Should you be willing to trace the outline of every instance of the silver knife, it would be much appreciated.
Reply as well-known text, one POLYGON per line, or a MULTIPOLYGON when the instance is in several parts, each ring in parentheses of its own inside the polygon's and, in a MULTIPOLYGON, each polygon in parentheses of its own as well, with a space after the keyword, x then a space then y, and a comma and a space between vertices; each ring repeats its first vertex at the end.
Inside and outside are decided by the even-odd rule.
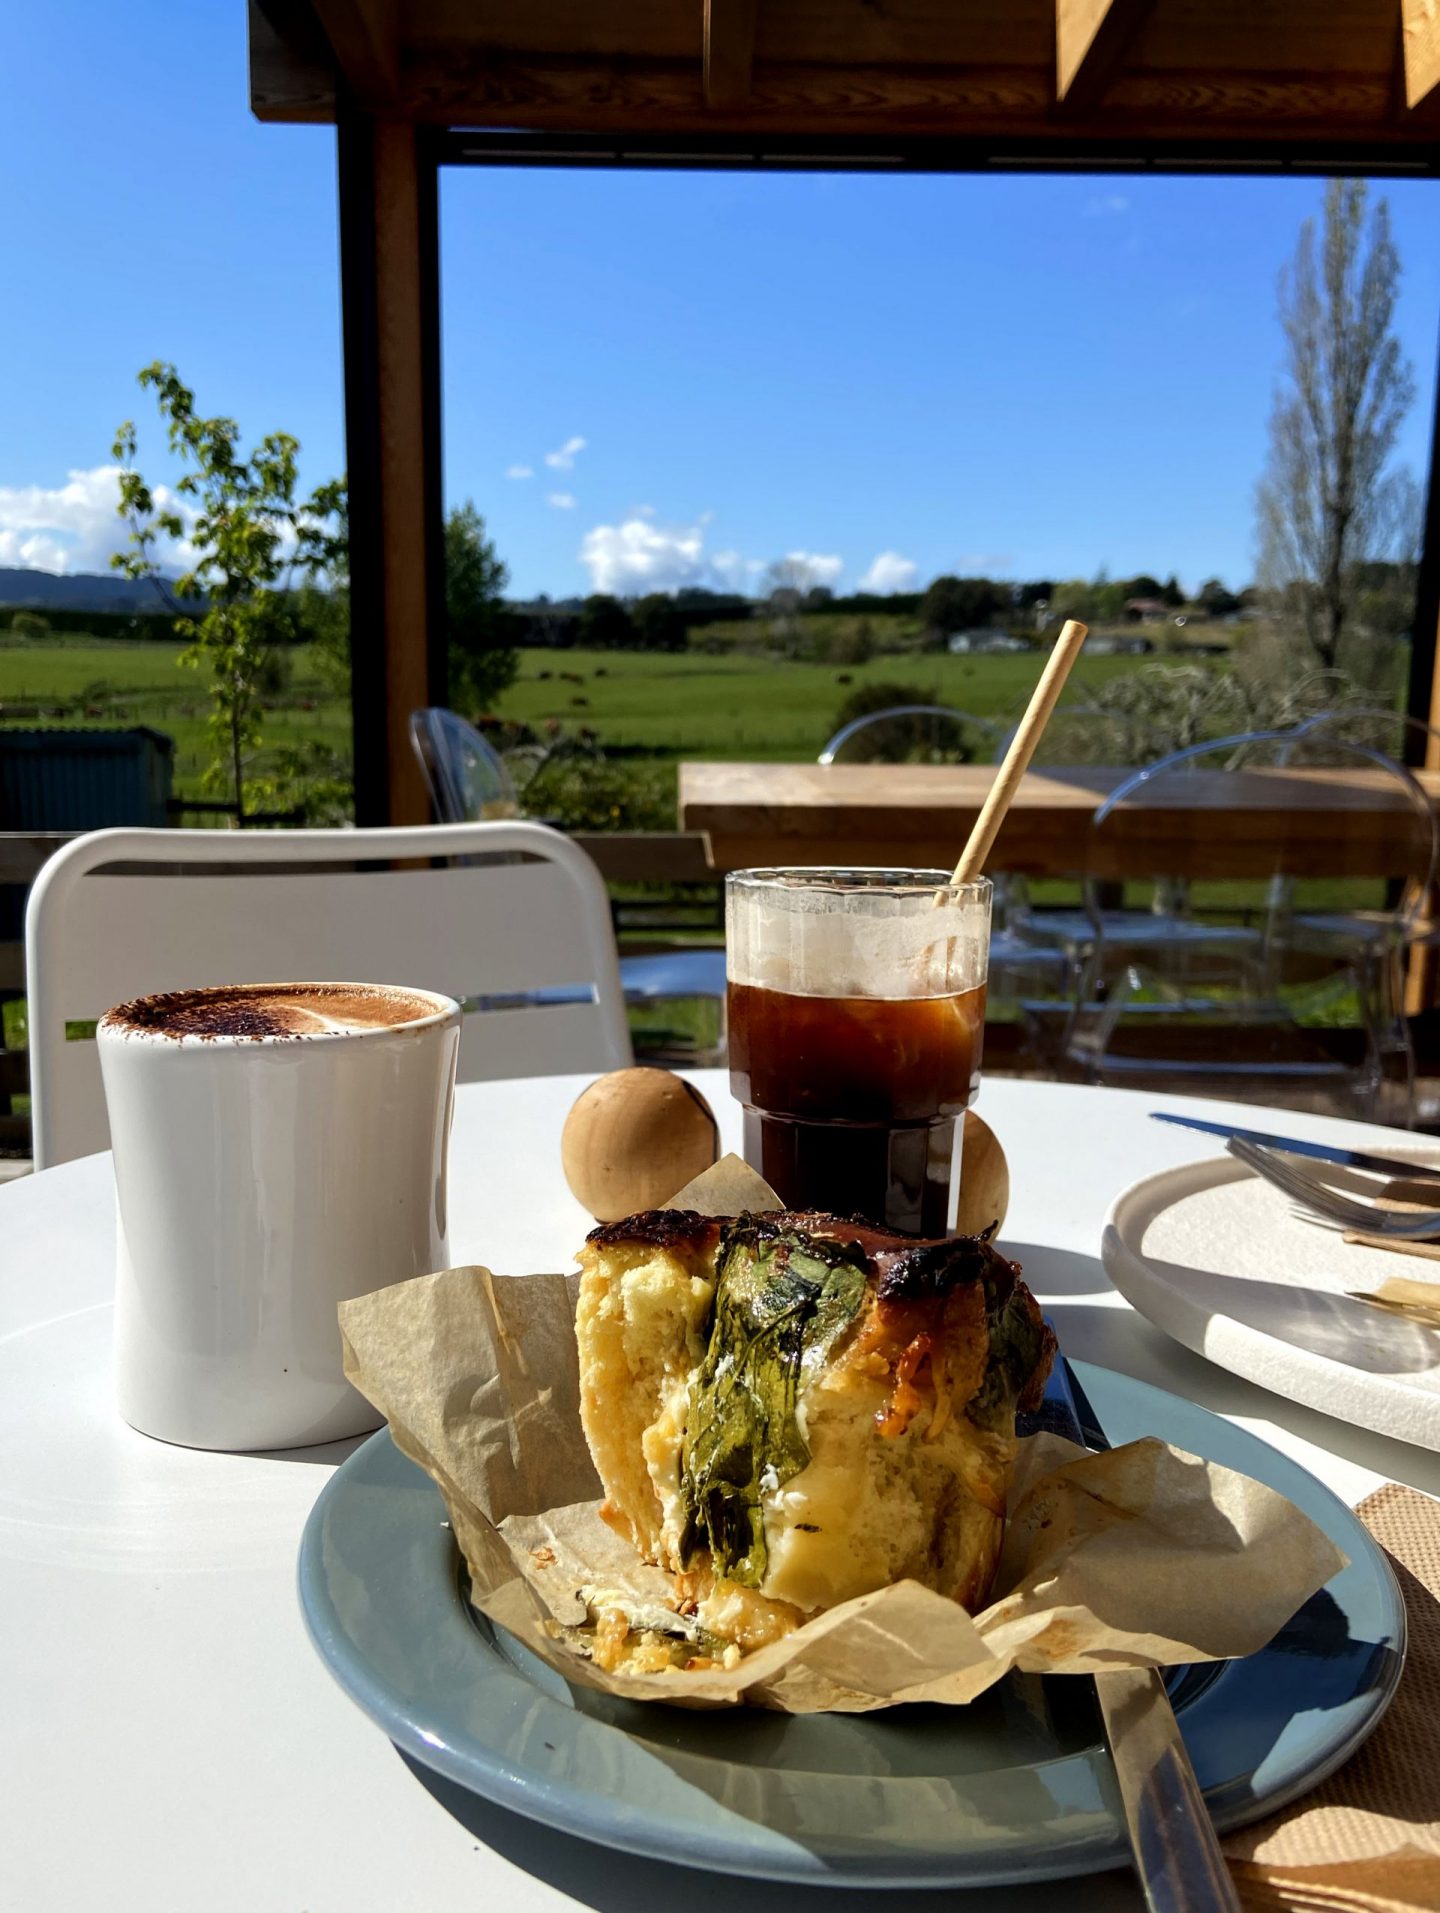
MULTIPOLYGON (((1095 1676, 1096 1693, 1119 1786, 1136 1871, 1150 1913, 1240 1913, 1240 1905, 1159 1669, 1113 1670, 1095 1676)), ((1111 1446, 1084 1390, 1063 1354, 1057 1355, 1041 1406, 1032 1424, 1048 1428, 1094 1451, 1111 1446)))
POLYGON ((1392 1158, 1340 1146, 1322 1144, 1159 1111, 1151 1111, 1152 1119, 1227 1139, 1237 1137, 1248 1142, 1288 1153, 1407 1180, 1440 1181, 1440 1167, 1401 1158, 1392 1158))

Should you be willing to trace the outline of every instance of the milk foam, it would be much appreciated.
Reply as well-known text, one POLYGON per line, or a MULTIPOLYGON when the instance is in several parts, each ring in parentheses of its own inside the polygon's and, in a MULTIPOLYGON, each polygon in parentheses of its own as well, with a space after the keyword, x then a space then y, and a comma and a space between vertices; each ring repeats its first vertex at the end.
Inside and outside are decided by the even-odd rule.
POLYGON ((897 999, 946 995, 976 988, 987 980, 990 908, 988 891, 936 902, 936 889, 917 883, 916 889, 865 887, 852 890, 798 882, 766 884, 733 883, 727 886, 727 966, 732 982, 806 996, 863 996, 897 999))
POLYGON ((279 984, 204 988, 164 993, 117 1006, 101 1018, 101 1027, 109 1033, 158 1037, 174 1040, 277 1039, 354 1035, 423 1021, 444 1010, 446 1000, 398 987, 355 984, 279 984))

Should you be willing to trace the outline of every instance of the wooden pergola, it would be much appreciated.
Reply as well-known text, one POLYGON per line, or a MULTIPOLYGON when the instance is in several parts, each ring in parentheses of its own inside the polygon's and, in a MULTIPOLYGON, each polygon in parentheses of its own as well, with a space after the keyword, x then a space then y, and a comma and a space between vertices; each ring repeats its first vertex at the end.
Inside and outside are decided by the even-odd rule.
MULTIPOLYGON (((252 107, 261 120, 337 125, 352 576, 356 801, 360 824, 424 822, 429 806, 406 735, 410 709, 444 699, 438 180, 441 165, 1041 172, 1434 175, 1440 168, 1440 0, 526 0, 249 0, 252 107)), ((1410 709, 1428 719, 1437 704, 1436 637, 1440 611, 1440 406, 1437 402, 1412 653, 1410 709)))

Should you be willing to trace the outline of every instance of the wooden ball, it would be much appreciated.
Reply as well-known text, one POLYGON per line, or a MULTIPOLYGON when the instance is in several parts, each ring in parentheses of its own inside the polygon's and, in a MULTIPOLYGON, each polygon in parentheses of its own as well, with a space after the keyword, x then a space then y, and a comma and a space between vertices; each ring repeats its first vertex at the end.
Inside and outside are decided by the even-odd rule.
POLYGON ((975 1235, 995 1222, 1002 1228, 1008 1208, 1010 1185, 1008 1165, 1003 1149, 987 1124, 972 1111, 966 1110, 963 1124, 960 1186, 956 1232, 975 1235))
POLYGON ((636 1067, 611 1072, 591 1084, 576 1101, 566 1119, 561 1140, 562 1166, 567 1183, 581 1205, 600 1222, 616 1221, 642 1210, 657 1208, 717 1160, 719 1140, 715 1117, 702 1095, 682 1078, 660 1068, 636 1067))

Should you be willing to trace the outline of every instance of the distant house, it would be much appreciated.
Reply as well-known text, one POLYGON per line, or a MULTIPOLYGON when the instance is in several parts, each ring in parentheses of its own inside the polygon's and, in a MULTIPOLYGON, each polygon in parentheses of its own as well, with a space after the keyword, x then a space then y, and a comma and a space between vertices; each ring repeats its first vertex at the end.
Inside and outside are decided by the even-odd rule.
POLYGON ((1029 648, 1024 641, 999 630, 986 628, 955 633, 949 637, 947 647, 951 654, 995 654, 1019 652, 1029 648))
POLYGON ((1089 656, 1114 655, 1146 655, 1152 653, 1155 647, 1152 639, 1142 636, 1127 636, 1111 632, 1093 634, 1087 642, 1086 651, 1089 656))
POLYGON ((1131 621, 1149 623, 1166 621, 1171 616, 1171 607, 1161 600, 1153 598, 1135 597, 1125 601, 1122 614, 1131 621))

